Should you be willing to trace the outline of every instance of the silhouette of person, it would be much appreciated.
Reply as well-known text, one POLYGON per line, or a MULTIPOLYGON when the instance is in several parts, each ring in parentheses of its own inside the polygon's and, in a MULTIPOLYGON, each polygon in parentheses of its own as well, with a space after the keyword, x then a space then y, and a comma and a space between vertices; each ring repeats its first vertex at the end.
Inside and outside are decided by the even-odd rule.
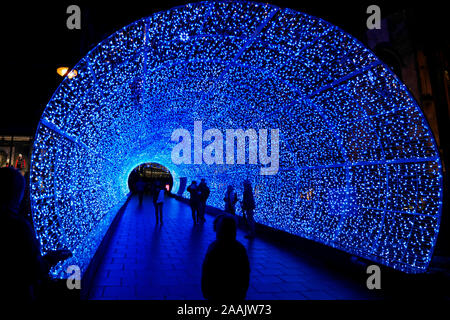
POLYGON ((163 188, 159 186, 157 188, 156 194, 157 192, 157 197, 155 203, 155 209, 156 221, 156 225, 160 221, 161 224, 163 224, 163 214, 164 194, 164 188, 163 188), (158 212, 159 214, 159 219, 158 216, 158 212))
POLYGON ((25 186, 24 195, 20 205, 20 209, 19 210, 18 215, 22 216, 25 220, 27 220, 33 229, 34 231, 34 225, 31 213, 30 189, 30 172, 28 171, 24 174, 25 186))
POLYGON ((190 194, 190 200, 189 202, 192 212, 193 223, 196 224, 199 222, 199 216, 198 218, 199 212, 199 206, 200 202, 199 191, 196 181, 192 181, 190 186, 186 189, 190 194))
POLYGON ((245 180, 243 184, 244 188, 242 206, 243 215, 246 220, 248 224, 248 232, 246 236, 244 237, 249 238, 253 238, 255 235, 255 223, 253 215, 254 215, 255 203, 251 184, 249 180, 245 180))
POLYGON ((139 201, 139 205, 141 206, 143 202, 143 198, 145 190, 146 184, 143 180, 142 177, 139 177, 138 181, 136 183, 136 192, 138 193, 139 201))
POLYGON ((235 216, 236 210, 235 206, 238 200, 237 195, 234 191, 234 187, 230 185, 229 185, 225 194, 224 200, 225 204, 225 211, 235 216))
POLYGON ((214 222, 214 229, 216 233, 216 240, 211 243, 205 256, 202 267, 202 274, 201 285, 204 298, 208 300, 217 301, 237 301, 245 299, 249 285, 250 273, 250 266, 247 253, 245 248, 240 242, 236 240, 236 223, 233 216, 226 214, 217 217, 214 222))
POLYGON ((157 180, 154 182, 153 189, 153 202, 156 203, 157 201, 157 199, 159 195, 159 191, 161 187, 161 184, 159 180, 157 180))
POLYGON ((18 301, 31 301, 36 299, 40 284, 49 280, 48 273, 51 267, 60 261, 69 258, 72 254, 67 250, 62 250, 50 251, 43 257, 40 252, 39 242, 37 240, 33 228, 27 220, 23 216, 19 214, 21 201, 24 194, 25 182, 24 178, 20 172, 13 168, 0 168, 0 240, 3 245, 1 270, 2 278, 2 290, 7 293, 7 299, 18 301))
POLYGON ((208 198, 210 194, 210 190, 206 183, 205 179, 202 178, 200 183, 198 187, 200 193, 199 198, 199 217, 201 222, 205 222, 206 221, 204 217, 205 215, 206 203, 208 198))

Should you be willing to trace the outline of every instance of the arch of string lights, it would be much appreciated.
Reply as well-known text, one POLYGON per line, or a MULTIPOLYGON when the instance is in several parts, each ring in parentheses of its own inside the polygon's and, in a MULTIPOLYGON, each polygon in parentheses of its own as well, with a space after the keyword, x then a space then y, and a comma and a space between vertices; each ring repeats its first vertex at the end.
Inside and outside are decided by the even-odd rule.
POLYGON ((255 220, 260 223, 331 246, 400 270, 413 273, 425 271, 430 261, 439 229, 442 201, 442 176, 439 155, 431 132, 419 107, 399 79, 368 50, 346 33, 325 21, 302 13, 265 4, 235 1, 229 2, 214 1, 190 4, 155 14, 125 27, 102 42, 76 65, 78 75, 71 79, 65 78, 46 107, 37 131, 32 158, 31 191, 34 223, 44 251, 64 247, 73 251, 74 257, 55 268, 53 273, 61 275, 67 265, 76 264, 85 270, 119 207, 127 197, 127 177, 133 168, 143 162, 157 162, 169 168, 174 177, 176 193, 180 177, 187 177, 188 181, 206 178, 211 188, 210 205, 223 208, 223 198, 227 185, 234 185, 242 198, 242 180, 251 179, 256 201, 255 220), (174 144, 171 140, 172 131, 181 127, 193 132, 194 120, 201 120, 205 128, 278 128, 280 133, 280 169, 276 175, 260 175, 259 165, 174 165, 170 156, 174 144))

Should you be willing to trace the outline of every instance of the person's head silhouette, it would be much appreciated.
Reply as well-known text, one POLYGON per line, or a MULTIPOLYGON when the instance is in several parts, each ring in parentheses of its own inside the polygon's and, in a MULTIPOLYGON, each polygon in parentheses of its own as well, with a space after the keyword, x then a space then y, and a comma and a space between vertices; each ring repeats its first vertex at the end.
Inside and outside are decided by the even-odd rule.
POLYGON ((24 178, 20 172, 13 168, 9 167, 7 168, 0 168, 0 209, 2 212, 7 211, 11 211, 15 213, 19 211, 21 199, 23 198, 25 186, 25 182, 24 178))
POLYGON ((219 215, 214 221, 214 230, 216 233, 216 239, 219 240, 235 240, 236 238, 236 223, 233 217, 231 217, 227 215, 219 215))

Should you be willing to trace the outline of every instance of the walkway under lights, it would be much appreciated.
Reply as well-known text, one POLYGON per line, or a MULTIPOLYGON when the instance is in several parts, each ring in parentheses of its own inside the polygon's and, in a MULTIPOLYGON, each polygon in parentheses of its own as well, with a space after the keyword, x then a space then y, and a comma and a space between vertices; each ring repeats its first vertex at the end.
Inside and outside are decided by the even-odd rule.
MULTIPOLYGON (((213 216, 206 215, 207 223, 193 227, 190 209, 187 205, 171 198, 167 198, 164 209, 165 214, 163 226, 155 225, 154 209, 150 198, 144 199, 143 207, 139 207, 137 199, 133 198, 129 203, 113 236, 95 277, 90 299, 203 299, 200 284, 202 262, 209 243, 215 238, 212 226, 213 216)), ((351 281, 336 273, 323 263, 301 254, 293 248, 284 247, 274 241, 257 238, 251 241, 244 238, 244 232, 239 229, 237 237, 247 249, 251 265, 251 275, 248 299, 372 299, 376 296, 365 287, 365 280, 351 281)))

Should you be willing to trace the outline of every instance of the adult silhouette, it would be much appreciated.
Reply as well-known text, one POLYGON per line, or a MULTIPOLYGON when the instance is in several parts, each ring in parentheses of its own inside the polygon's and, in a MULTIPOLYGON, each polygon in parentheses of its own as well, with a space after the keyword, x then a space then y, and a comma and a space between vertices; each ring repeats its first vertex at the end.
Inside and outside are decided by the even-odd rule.
POLYGON ((143 179, 144 178, 140 177, 139 178, 136 183, 136 191, 138 195, 139 201, 139 205, 141 206, 143 202, 144 192, 145 192, 146 184, 143 179))
POLYGON ((229 185, 228 185, 224 198, 225 206, 225 210, 226 212, 231 214, 234 215, 236 214, 236 203, 238 202, 238 198, 233 186, 229 185))
POLYGON ((198 188, 197 182, 196 181, 192 181, 190 186, 186 190, 190 193, 190 197, 189 204, 191 208, 193 221, 194 225, 198 223, 199 221, 199 217, 200 197, 200 191, 198 188))
POLYGON ((255 223, 254 216, 255 202, 252 189, 251 183, 249 180, 245 180, 243 184, 244 188, 242 204, 243 217, 246 219, 248 226, 248 233, 244 237, 250 239, 255 237, 255 223))
POLYGON ((157 192, 157 196, 155 204, 155 208, 156 222, 157 225, 159 221, 160 222, 162 226, 163 222, 163 209, 164 199, 165 189, 161 186, 159 186, 156 192, 157 192), (158 216, 158 212, 159 214, 159 219, 158 216))
POLYGON ((24 178, 20 172, 13 168, 0 168, 0 242, 2 245, 2 264, 1 262, 2 288, 6 299, 14 301, 31 301, 36 299, 39 288, 43 283, 49 280, 48 273, 51 267, 60 261, 66 259, 71 256, 70 252, 66 250, 49 251, 44 257, 41 255, 39 243, 36 238, 34 230, 23 214, 20 214, 20 205, 24 194, 25 184, 24 178))
POLYGON ((210 190, 206 183, 206 179, 202 178, 200 184, 198 185, 199 195, 199 220, 202 222, 206 222, 205 217, 206 203, 208 198, 210 194, 210 190))
POLYGON ((249 285, 250 271, 250 267, 246 249, 240 242, 236 240, 236 223, 234 217, 228 214, 224 214, 217 217, 214 222, 214 228, 216 232, 216 240, 210 244, 203 262, 202 271, 202 283, 201 283, 203 295, 207 300, 216 301, 239 301, 245 299, 249 285))

